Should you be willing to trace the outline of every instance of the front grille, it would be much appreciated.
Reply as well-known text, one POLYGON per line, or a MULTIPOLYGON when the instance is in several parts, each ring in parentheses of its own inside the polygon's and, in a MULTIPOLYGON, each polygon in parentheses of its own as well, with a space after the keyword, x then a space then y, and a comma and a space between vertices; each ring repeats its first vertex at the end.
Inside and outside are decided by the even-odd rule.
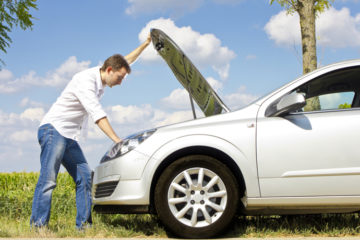
POLYGON ((111 181, 113 182, 109 182, 98 184, 96 188, 95 194, 95 198, 99 198, 106 197, 110 196, 114 191, 118 183, 118 181, 111 181))

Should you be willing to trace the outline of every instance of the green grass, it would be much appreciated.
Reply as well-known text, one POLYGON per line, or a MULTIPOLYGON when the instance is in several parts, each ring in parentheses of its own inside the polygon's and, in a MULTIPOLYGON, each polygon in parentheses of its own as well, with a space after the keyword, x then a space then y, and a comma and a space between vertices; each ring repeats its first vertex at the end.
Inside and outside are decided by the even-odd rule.
MULTIPOLYGON (((75 217, 76 213, 75 198, 75 186, 70 176, 66 173, 59 174, 57 181, 57 187, 53 193, 52 208, 49 228, 44 230, 38 231, 29 227, 32 199, 39 173, 0 173, 0 238, 15 237, 97 237, 101 238, 110 237, 167 237, 168 235, 157 218, 158 217, 149 214, 139 215, 104 215, 93 213, 93 227, 82 232, 75 230, 75 217)), ((240 217, 236 218, 231 227, 224 233, 224 237, 266 237, 289 236, 327 236, 331 237, 352 236, 360 236, 360 220, 358 214, 329 214, 325 215, 318 215, 283 217, 278 216, 260 217, 240 217)))
POLYGON ((66 173, 60 173, 57 180, 57 186, 53 193, 51 213, 49 228, 40 232, 29 227, 29 224, 31 212, 32 198, 39 174, 37 173, 0 173, 0 237, 33 237, 41 235, 49 237, 114 237, 159 236, 165 236, 167 235, 154 216, 146 214, 142 215, 104 215, 93 213, 93 228, 88 229, 84 232, 80 232, 75 229, 76 206, 75 201, 75 185, 71 177, 66 173))

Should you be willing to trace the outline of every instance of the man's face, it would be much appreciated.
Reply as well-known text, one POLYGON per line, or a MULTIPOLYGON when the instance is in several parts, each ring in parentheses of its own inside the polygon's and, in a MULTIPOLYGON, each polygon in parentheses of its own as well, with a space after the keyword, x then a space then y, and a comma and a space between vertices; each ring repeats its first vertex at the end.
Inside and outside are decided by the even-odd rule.
POLYGON ((110 88, 116 85, 120 85, 123 79, 127 74, 126 68, 124 67, 116 71, 115 72, 112 68, 107 70, 108 75, 106 83, 110 88))

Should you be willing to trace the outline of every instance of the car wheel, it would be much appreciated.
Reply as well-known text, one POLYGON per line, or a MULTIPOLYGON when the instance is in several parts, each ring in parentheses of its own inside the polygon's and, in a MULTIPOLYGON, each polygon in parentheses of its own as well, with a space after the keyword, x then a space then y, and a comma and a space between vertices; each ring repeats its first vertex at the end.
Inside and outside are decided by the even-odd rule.
POLYGON ((178 236, 186 238, 207 238, 216 235, 225 229, 229 225, 235 214, 238 206, 239 192, 238 184, 235 177, 227 166, 214 158, 208 156, 198 155, 193 155, 178 159, 166 168, 160 177, 155 188, 154 201, 156 210, 160 219, 169 230, 178 236))

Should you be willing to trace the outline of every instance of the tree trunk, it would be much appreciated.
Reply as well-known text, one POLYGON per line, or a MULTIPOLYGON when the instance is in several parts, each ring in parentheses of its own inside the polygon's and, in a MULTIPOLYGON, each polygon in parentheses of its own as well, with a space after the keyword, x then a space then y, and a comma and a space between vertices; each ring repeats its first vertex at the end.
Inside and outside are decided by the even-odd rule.
POLYGON ((315 19, 316 18, 315 11, 315 0, 299 0, 298 10, 297 11, 299 15, 300 19, 301 34, 302 40, 303 64, 303 73, 305 74, 314 70, 317 68, 316 42, 315 19))
MULTIPOLYGON (((298 0, 298 6, 297 11, 299 15, 300 19, 300 24, 302 41, 303 63, 303 74, 309 73, 317 68, 316 40, 315 21, 316 16, 315 11, 315 0, 298 0)), ((313 111, 320 110, 320 103, 318 97, 316 97, 307 99, 307 104, 304 109, 306 111, 313 111)))

